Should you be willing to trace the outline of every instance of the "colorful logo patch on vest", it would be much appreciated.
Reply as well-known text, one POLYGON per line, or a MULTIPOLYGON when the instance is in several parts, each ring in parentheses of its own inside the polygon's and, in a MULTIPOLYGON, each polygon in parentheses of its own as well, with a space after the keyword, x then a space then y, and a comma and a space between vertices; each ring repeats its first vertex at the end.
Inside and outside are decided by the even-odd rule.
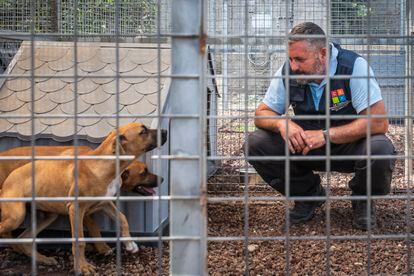
POLYGON ((331 91, 331 97, 333 105, 333 106, 329 108, 332 110, 337 111, 347 106, 350 102, 351 101, 347 100, 344 90, 341 88, 331 91))

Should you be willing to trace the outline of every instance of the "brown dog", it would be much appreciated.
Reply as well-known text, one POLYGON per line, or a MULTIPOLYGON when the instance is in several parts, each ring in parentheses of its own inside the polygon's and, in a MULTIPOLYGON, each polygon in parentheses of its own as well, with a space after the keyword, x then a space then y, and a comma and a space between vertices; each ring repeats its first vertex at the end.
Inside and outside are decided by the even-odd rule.
MULTIPOLYGON (((152 195, 156 192, 152 189, 164 180, 162 178, 149 172, 145 163, 138 161, 134 161, 121 174, 122 183, 121 184, 121 190, 125 192, 134 192, 144 196, 152 195)), ((18 160, 0 160, 0 191, 4 181, 11 172, 21 166, 31 161, 22 159, 18 160)), ((74 146, 34 146, 34 156, 54 156, 59 155, 63 152, 69 150, 74 150, 74 146)), ((18 147, 0 153, 0 156, 30 156, 32 153, 32 147, 18 147)), ((100 228, 94 222, 91 216, 86 215, 84 221, 92 237, 101 237, 100 228)), ((98 253, 107 255, 113 251, 105 242, 93 243, 98 253)), ((17 252, 31 256, 32 247, 19 245, 12 245, 12 248, 17 252)), ((117 210, 113 204, 108 204, 101 207, 106 214, 111 214, 111 218, 116 217, 117 210)), ((48 227, 47 223, 51 224, 57 217, 49 214, 40 223, 44 228, 48 227)), ((127 250, 133 253, 139 249, 134 242, 126 241, 124 244, 127 250)), ((121 223, 121 232, 129 234, 129 226, 126 217, 121 223)), ((93 149, 86 146, 77 146, 78 154, 83 154, 93 149)), ((18 237, 30 237, 32 232, 31 228, 29 228, 18 237)), ((55 264, 52 258, 46 258, 46 264, 55 264)), ((125 218, 122 215, 121 219, 125 218)))
MULTIPOLYGON (((135 161, 122 172, 121 177, 122 180, 121 189, 126 192, 134 192, 145 196, 154 195, 155 192, 153 188, 157 187, 163 180, 163 178, 149 172, 145 163, 137 161, 135 161)), ((98 210, 101 210, 109 216, 112 220, 116 221, 117 217, 117 213, 119 215, 121 234, 124 237, 130 237, 129 226, 128 222, 124 214, 117 209, 115 203, 107 201, 97 207, 97 209, 91 210, 89 212, 85 217, 84 222, 88 230, 91 237, 101 237, 101 232, 99 227, 95 223, 90 214, 94 213, 98 210)), ((93 243, 98 253, 106 255, 110 254, 113 250, 104 242, 93 243)), ((134 253, 138 251, 138 247, 134 241, 125 241, 124 244, 127 251, 134 253)))
MULTIPOLYGON (((121 186, 121 190, 125 192, 134 192, 143 195, 151 195, 155 192, 152 188, 156 187, 157 183, 162 183, 158 181, 158 176, 149 172, 145 163, 138 161, 134 161, 127 169, 123 171, 121 176, 122 180, 121 186)), ((12 171, 32 161, 29 159, 15 159, 13 160, 0 160, 0 192, 4 181, 12 171)), ((56 156, 60 155, 64 152, 70 150, 74 151, 74 146, 34 146, 34 156, 56 156)), ((0 156, 31 156, 33 147, 27 146, 25 147, 16 147, 0 153, 0 156)), ((91 147, 85 146, 77 146, 78 156, 93 150, 91 147)))
MULTIPOLYGON (((21 160, 0 160, 0 190, 3 183, 9 174, 14 170, 32 161, 26 160, 19 159, 21 160)), ((73 146, 35 146, 35 156, 54 156, 59 155, 63 152, 69 149, 73 149, 73 146)), ((18 147, 2 152, 0 152, 0 156, 31 156, 32 152, 32 147, 18 147)), ((91 148, 84 146, 77 147, 79 155, 80 154, 93 150, 91 148)))
MULTIPOLYGON (((145 163, 138 161, 133 161, 121 174, 122 183, 121 184, 121 190, 125 192, 133 192, 144 196, 153 195, 155 192, 153 188, 157 187, 158 183, 162 183, 163 178, 149 172, 145 163)), ((0 191, 4 180, 12 171, 25 164, 30 162, 30 160, 0 160, 0 191)), ((56 156, 67 150, 74 150, 74 146, 35 146, 35 156, 56 156)), ((0 152, 0 156, 30 156, 32 153, 32 147, 17 147, 4 152, 0 152)), ((92 237, 101 237, 100 228, 93 222, 92 215, 85 216, 84 222, 87 227, 89 232, 92 237)), ((98 253, 107 255, 113 251, 105 242, 93 243, 98 253)), ((12 245, 12 248, 17 252, 28 255, 31 255, 32 250, 30 246, 12 245)), ((111 214, 111 218, 116 217, 117 210, 115 210, 115 205, 108 204, 101 207, 106 214, 111 214)), ((133 253, 137 251, 138 247, 133 242, 127 241, 124 244, 126 249, 133 253)), ((121 229, 122 233, 129 233, 129 225, 125 218, 121 223, 121 229)), ((58 218, 46 213, 45 222, 39 220, 41 224, 47 227, 46 223, 53 223, 52 218, 58 218)), ((85 146, 78 146, 78 154, 83 154, 93 149, 85 146)), ((30 237, 32 232, 30 227, 18 237, 30 237)), ((53 264, 53 258, 48 258, 48 264, 53 264)))
MULTIPOLYGON (((77 160, 78 171, 77 190, 75 186, 74 169, 74 160, 43 160, 35 161, 35 191, 32 191, 32 165, 29 163, 13 171, 4 182, 1 194, 2 198, 31 197, 33 192, 39 197, 50 197, 75 196, 76 189, 79 196, 96 196, 115 195, 111 186, 116 185, 119 181, 116 175, 116 167, 115 160, 102 159, 98 160, 77 160)), ((84 201, 52 202, 40 201, 36 203, 36 208, 50 214, 49 218, 39 224, 37 232, 41 231, 55 219, 58 214, 69 215, 73 238, 83 238, 83 223, 84 217, 98 210, 108 202, 84 201), (75 216, 76 204, 78 203, 77 216, 75 216)), ((118 153, 122 155, 133 155, 137 157, 147 151, 154 149, 157 144, 157 130, 150 130, 140 123, 130 123, 119 128, 118 132, 119 136, 118 153)), ((0 207, 2 214, 0 225, 0 235, 8 235, 21 224, 25 216, 25 202, 1 202, 0 207)), ((88 274, 95 272, 95 267, 87 262, 85 256, 85 242, 72 243, 72 251, 74 258, 74 272, 88 274)), ((117 153, 116 132, 112 131, 102 143, 95 149, 84 154, 89 156, 112 155, 117 153)), ((133 161, 120 160, 120 171, 125 170, 133 161)), ((37 254, 39 261, 51 262, 50 258, 37 254)), ((162 130, 161 144, 166 142, 166 131, 162 130)), ((63 151, 62 155, 73 155, 73 150, 63 151)), ((115 208, 115 215, 122 217, 115 208)))
MULTIPOLYGON (((155 192, 153 188, 157 187, 163 180, 163 178, 149 172, 145 163, 138 161, 133 161, 133 163, 126 168, 121 175, 122 182, 121 186, 121 190, 125 192, 134 192, 146 196, 153 195, 155 192)), ((129 226, 128 222, 124 214, 117 209, 115 204, 111 202, 104 202, 94 209, 89 211, 87 215, 85 215, 84 222, 88 230, 91 237, 98 238, 102 237, 100 227, 93 221, 92 214, 100 210, 109 216, 112 220, 116 221, 119 213, 121 233, 123 237, 130 237, 129 226)), ((38 220, 38 224, 42 226, 41 229, 44 229, 48 226, 58 217, 57 214, 43 213, 44 217, 38 220)), ((104 242, 95 242, 94 246, 98 253, 101 254, 107 255, 113 252, 113 249, 104 242)), ((32 252, 31 246, 18 245, 11 245, 14 251, 30 256, 31 256, 32 252)), ((138 252, 138 247, 134 241, 124 241, 123 243, 127 251, 134 253, 138 252)), ((46 264, 52 265, 56 265, 57 263, 54 258, 49 258, 38 253, 37 253, 36 257, 40 257, 39 260, 46 264)), ((29 226, 18 238, 31 238, 32 228, 29 226)), ((41 231, 39 226, 37 229, 37 234, 41 231)))

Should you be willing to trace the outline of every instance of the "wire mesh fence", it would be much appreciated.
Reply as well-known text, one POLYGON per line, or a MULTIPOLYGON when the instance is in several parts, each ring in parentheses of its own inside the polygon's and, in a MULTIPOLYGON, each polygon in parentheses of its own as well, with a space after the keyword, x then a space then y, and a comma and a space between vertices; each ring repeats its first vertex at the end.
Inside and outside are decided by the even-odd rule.
POLYGON ((1 1, 1 29, 3 30, 29 33, 33 25, 36 32, 45 33, 50 32, 56 28, 52 25, 57 22, 52 20, 53 14, 52 10, 57 7, 52 6, 53 1, 34 1, 34 9, 31 9, 31 1, 1 1))
MULTIPOLYGON (((212 48, 215 54, 217 78, 220 92, 218 128, 219 153, 216 158, 222 160, 218 172, 208 181, 210 206, 209 210, 210 270, 221 262, 214 256, 225 248, 231 269, 222 269, 221 272, 233 271, 256 274, 277 273, 295 274, 308 273, 344 274, 353 273, 402 273, 411 269, 411 250, 409 226, 411 218, 410 196, 411 179, 409 175, 412 169, 410 162, 411 133, 410 113, 411 99, 406 96, 412 92, 411 42, 410 1, 223 1, 209 1, 210 14, 209 31, 212 48), (314 21, 326 31, 329 42, 340 43, 343 48, 355 51, 368 61, 380 86, 391 123, 388 134, 396 147, 398 158, 394 172, 390 196, 379 201, 380 228, 368 233, 355 231, 352 227, 351 193, 347 185, 354 175, 334 172, 320 173, 323 185, 329 189, 330 199, 312 221, 304 225, 286 229, 284 222, 287 218, 286 210, 297 198, 286 199, 272 189, 257 173, 246 160, 243 146, 249 134, 255 130, 254 115, 278 69, 288 59, 287 42, 288 31, 299 22, 314 21), (378 261, 384 256, 383 247, 389 248, 393 265, 378 261), (396 205, 405 210, 397 216, 394 211, 396 205), (222 224, 229 224, 225 229, 222 224)), ((289 165, 294 160, 286 153, 284 157, 289 165)))
POLYGON ((19 0, 17 1, 3 1, 0 3, 1 11, 1 29, 8 32, 29 33, 33 30, 35 34, 49 34, 61 35, 63 40, 66 35, 72 35, 76 34, 79 38, 93 38, 99 35, 98 38, 104 37, 114 40, 114 36, 127 37, 131 38, 145 34, 145 36, 156 36, 158 30, 162 33, 168 33, 170 26, 169 10, 171 9, 169 1, 142 0, 128 1, 120 1, 120 2, 108 0, 104 1, 31 1, 19 0), (77 17, 77 23, 73 22, 77 17), (77 10, 73 9, 76 5, 77 10))
POLYGON ((19 167, 16 174, 21 174, 20 167, 31 160, 39 160, 21 168, 28 170, 19 187, 2 186, 2 228, 1 251, 3 262, 4 273, 21 273, 28 271, 35 275, 45 273, 91 273, 134 274, 153 273, 164 274, 169 270, 168 257, 168 236, 162 236, 168 225, 169 186, 168 157, 168 145, 161 147, 165 142, 170 117, 160 117, 171 104, 164 100, 170 89, 171 73, 171 46, 165 42, 170 28, 165 18, 171 13, 164 10, 170 3, 158 1, 82 1, 2 1, 0 18, 2 74, 0 82, 2 98, 1 139, 3 183, 12 168, 19 167), (138 152, 133 153, 131 145, 138 142, 137 127, 141 129, 139 136, 152 136, 152 145, 138 144, 138 152), (138 238, 142 250, 152 257, 145 262, 150 266, 135 266, 142 262, 136 254, 138 238), (88 230, 87 243, 95 246, 92 256, 84 259, 84 228, 88 230), (20 256, 13 260, 13 253, 4 245, 12 245, 14 251, 33 257, 31 263, 20 256), (97 167, 92 177, 82 180, 82 171, 89 171, 90 166, 97 167), (5 231, 18 230, 13 239, 5 231), (41 176, 46 168, 50 169, 47 177, 41 176), (47 231, 37 237, 35 236, 47 226, 47 231), (73 252, 66 250, 73 241, 73 252), (160 148, 146 155, 142 153, 156 148, 160 148), (131 163, 135 155, 141 159, 131 163), (57 219, 56 214, 69 215, 57 219), (110 135, 113 130, 119 138, 110 135), (21 201, 9 198, 22 197, 21 201), (60 157, 62 150, 69 150, 60 157), (147 43, 141 40, 143 33, 147 43), (133 259, 126 261, 130 253, 133 259), (29 209, 21 208, 27 203, 29 209), (147 128, 136 123, 145 123, 147 128), (61 183, 57 188, 53 183, 61 183), (123 168, 130 162, 128 169, 123 168))
MULTIPOLYGON (((59 159, 73 159, 75 194, 58 194, 51 198, 48 193, 25 196, 30 207, 24 225, 40 228, 46 220, 55 218, 33 211, 45 201, 78 202, 75 213, 82 212, 85 201, 114 202, 116 207, 125 214, 132 237, 127 236, 122 214, 112 215, 112 223, 101 214, 94 216, 105 235, 101 239, 93 223, 86 221, 89 237, 67 235, 71 228, 67 218, 59 220, 36 240, 28 233, 18 238, 5 237, 0 240, 0 257, 9 261, 2 265, 4 272, 68 273, 74 268, 71 259, 80 260, 82 242, 103 244, 87 252, 87 259, 96 265, 96 273, 145 275, 184 274, 246 274, 261 275, 284 274, 405 274, 412 273, 412 198, 411 176, 412 166, 412 0, 309 1, 231 0, 187 1, 183 0, 87 1, 0 1, 0 107, 1 151, 20 146, 79 146, 74 155, 56 157, 57 151, 37 153, 30 147, 25 150, 26 160, 43 159, 29 169, 33 179, 42 167, 59 159), (378 228, 362 231, 353 228, 351 199, 355 199, 348 186, 354 174, 333 172, 335 161, 360 160, 385 160, 391 156, 373 156, 370 145, 365 155, 342 157, 329 152, 323 157, 296 156, 290 153, 257 157, 246 154, 249 134, 255 132, 255 110, 263 100, 270 83, 279 77, 274 74, 289 60, 288 35, 291 28, 303 21, 312 21, 323 28, 329 43, 334 42, 364 58, 372 68, 386 106, 391 124, 387 134, 396 148, 396 163, 389 195, 367 197, 377 201, 378 228), (161 137, 162 129, 168 129, 168 141, 162 146, 162 138, 155 139, 158 149, 141 157, 150 173, 160 176, 156 195, 148 188, 113 194, 83 194, 83 168, 99 159, 114 160, 114 176, 125 178, 122 147, 103 156, 92 157, 82 150, 83 145, 97 150, 108 132, 131 121, 143 122, 161 137), (277 193, 249 164, 255 160, 285 162, 285 189, 293 176, 289 169, 295 161, 316 159, 326 162, 318 174, 328 196, 314 195, 307 198, 277 193), (296 201, 326 200, 325 205, 316 212, 314 218, 305 224, 289 225, 291 209, 296 201), (39 255, 33 256, 37 249, 58 260, 59 266, 37 265, 46 259, 39 255), (33 257, 31 263, 4 246, 21 243, 32 247, 13 247, 16 251, 33 257), (140 243, 141 254, 129 254, 136 248, 130 241, 140 243), (75 243, 74 255, 67 249, 73 238, 75 243), (115 246, 112 252, 102 242, 115 246)), ((14 151, 0 162, 15 162, 22 158, 14 151)), ((294 115, 293 107, 286 101, 287 119, 294 115)), ((368 172, 365 178, 369 184, 375 176, 368 172)), ((28 187, 35 188, 38 180, 29 182, 28 187)), ((321 113, 320 121, 330 121, 321 113)), ((288 74, 285 81, 296 78, 288 74)), ((331 79, 325 71, 322 77, 331 79)), ((362 79, 369 81, 369 74, 362 79)), ((72 227, 79 229, 79 222, 72 227)), ((121 136, 116 143, 122 144, 121 136)))

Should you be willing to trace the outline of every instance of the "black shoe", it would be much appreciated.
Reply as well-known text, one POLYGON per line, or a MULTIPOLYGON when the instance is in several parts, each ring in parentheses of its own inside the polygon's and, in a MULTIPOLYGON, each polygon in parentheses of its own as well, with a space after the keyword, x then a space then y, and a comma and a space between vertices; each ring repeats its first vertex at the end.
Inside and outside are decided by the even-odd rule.
POLYGON ((367 212, 367 201, 365 200, 360 200, 356 201, 352 201, 353 215, 353 226, 358 229, 367 231, 369 227, 369 222, 372 230, 376 228, 377 227, 376 214, 376 210, 374 201, 371 201, 371 211, 369 215, 367 212))
MULTIPOLYGON (((306 222, 310 220, 315 214, 316 209, 324 204, 324 200, 320 201, 295 201, 295 205, 293 209, 290 210, 289 215, 289 219, 290 223, 295 224, 306 222)), ((325 196, 326 194, 324 188, 321 187, 318 193, 311 196, 325 196)))

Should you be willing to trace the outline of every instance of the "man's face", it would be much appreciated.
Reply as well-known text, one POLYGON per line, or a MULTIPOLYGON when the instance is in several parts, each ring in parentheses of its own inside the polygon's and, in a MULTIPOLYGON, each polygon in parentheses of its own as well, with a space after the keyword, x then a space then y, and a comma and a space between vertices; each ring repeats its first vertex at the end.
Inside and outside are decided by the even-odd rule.
MULTIPOLYGON (((292 70, 295 74, 304 75, 324 75, 326 71, 326 64, 325 66, 326 58, 326 49, 325 47, 318 49, 310 44, 308 41, 305 40, 301 41, 296 41, 289 43, 289 54, 290 66, 292 70)), ((311 82, 315 82, 319 83, 322 81, 323 77, 319 79, 297 79, 298 83, 303 85, 307 84, 311 82)))

